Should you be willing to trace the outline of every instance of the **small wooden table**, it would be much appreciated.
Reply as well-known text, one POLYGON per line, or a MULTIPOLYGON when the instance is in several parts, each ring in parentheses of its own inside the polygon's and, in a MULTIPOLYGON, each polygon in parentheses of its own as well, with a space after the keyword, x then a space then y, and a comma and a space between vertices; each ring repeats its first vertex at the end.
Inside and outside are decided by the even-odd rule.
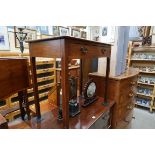
MULTIPOLYGON (((108 81, 110 66, 111 46, 110 44, 107 44, 99 42, 93 41, 77 38, 66 36, 62 36, 58 37, 44 39, 36 40, 29 41, 30 56, 31 62, 33 79, 34 97, 36 109, 36 111, 38 119, 40 119, 41 118, 39 101, 38 89, 37 84, 36 65, 35 63, 36 57, 60 58, 61 58, 62 74, 62 82, 61 80, 62 88, 62 100, 63 120, 63 127, 65 128, 69 128, 69 85, 68 76, 69 78, 68 71, 68 62, 72 59, 86 59, 102 57, 106 57, 107 59, 106 77, 105 94, 104 93, 102 97, 104 97, 104 102, 107 102, 107 95, 108 81)), ((82 75, 82 70, 81 73, 82 75)))

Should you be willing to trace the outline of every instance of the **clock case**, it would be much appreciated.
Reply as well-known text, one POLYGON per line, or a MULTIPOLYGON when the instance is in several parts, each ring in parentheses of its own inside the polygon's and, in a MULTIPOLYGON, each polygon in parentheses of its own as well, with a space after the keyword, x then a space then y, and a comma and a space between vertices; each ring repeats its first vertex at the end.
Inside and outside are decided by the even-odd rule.
POLYGON ((83 102, 82 107, 86 107, 91 104, 93 103, 98 99, 96 93, 96 89, 95 91, 93 95, 94 96, 89 97, 87 94, 88 87, 89 87, 92 82, 96 84, 95 85, 97 84, 92 80, 94 79, 90 79, 84 86, 83 92, 84 100, 84 104, 83 102))

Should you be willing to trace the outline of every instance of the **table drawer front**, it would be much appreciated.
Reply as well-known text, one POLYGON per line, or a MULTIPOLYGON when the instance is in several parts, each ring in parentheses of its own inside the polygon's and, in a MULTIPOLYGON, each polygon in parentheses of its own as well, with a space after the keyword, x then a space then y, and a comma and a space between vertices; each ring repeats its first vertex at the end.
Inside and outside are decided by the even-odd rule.
POLYGON ((88 57, 86 58, 91 57, 110 57, 111 49, 110 47, 98 46, 92 45, 90 46, 83 44, 70 43, 69 46, 69 56, 73 58, 79 58, 88 57))
POLYGON ((110 123, 110 110, 109 110, 101 116, 90 128, 91 129, 107 129, 109 127, 110 123))

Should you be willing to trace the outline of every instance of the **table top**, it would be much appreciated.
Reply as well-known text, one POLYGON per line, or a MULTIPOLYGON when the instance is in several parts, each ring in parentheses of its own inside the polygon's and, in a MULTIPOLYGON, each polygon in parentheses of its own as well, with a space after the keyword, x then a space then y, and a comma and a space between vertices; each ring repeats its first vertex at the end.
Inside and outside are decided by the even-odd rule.
MULTIPOLYGON (((135 68, 130 68, 125 71, 125 72, 118 76, 109 76, 109 79, 121 80, 126 79, 131 77, 135 77, 134 76, 139 74, 139 70, 135 68)), ((97 72, 92 72, 94 73, 89 73, 89 75, 94 76, 105 77, 105 74, 104 74, 97 72)))
POLYGON ((44 41, 56 40, 63 39, 68 39, 80 41, 85 41, 91 43, 100 44, 105 45, 112 46, 112 44, 109 44, 97 41, 88 40, 88 39, 77 38, 69 36, 60 36, 56 37, 53 37, 49 38, 39 39, 27 41, 28 43, 32 43, 44 41))

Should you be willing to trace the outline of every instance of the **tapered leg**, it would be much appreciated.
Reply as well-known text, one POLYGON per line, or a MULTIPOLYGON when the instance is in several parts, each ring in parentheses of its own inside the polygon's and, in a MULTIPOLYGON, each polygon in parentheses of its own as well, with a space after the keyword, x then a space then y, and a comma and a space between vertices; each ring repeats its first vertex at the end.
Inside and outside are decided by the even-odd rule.
POLYGON ((35 105, 36 113, 38 121, 40 121, 41 117, 40 107, 39 100, 39 96, 37 82, 37 77, 36 68, 35 57, 30 57, 31 64, 32 78, 33 83, 34 97, 35 105))
POLYGON ((104 93, 105 91, 104 98, 104 105, 108 105, 107 99, 108 95, 108 84, 109 80, 110 66, 110 57, 107 57, 107 63, 106 68, 106 72, 105 85, 105 89, 104 93))

